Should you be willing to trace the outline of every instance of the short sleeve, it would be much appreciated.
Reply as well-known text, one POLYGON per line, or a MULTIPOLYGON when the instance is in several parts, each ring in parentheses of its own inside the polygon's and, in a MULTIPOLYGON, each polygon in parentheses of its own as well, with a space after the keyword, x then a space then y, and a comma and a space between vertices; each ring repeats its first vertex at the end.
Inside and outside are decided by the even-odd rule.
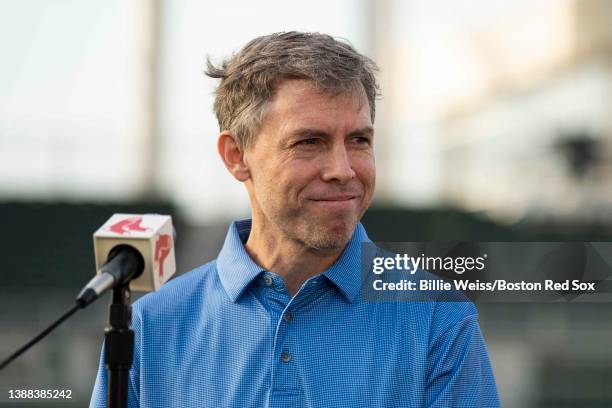
POLYGON ((431 344, 428 357, 428 376, 425 407, 483 407, 492 408, 501 406, 486 346, 477 319, 477 314, 470 314, 444 332, 431 344))

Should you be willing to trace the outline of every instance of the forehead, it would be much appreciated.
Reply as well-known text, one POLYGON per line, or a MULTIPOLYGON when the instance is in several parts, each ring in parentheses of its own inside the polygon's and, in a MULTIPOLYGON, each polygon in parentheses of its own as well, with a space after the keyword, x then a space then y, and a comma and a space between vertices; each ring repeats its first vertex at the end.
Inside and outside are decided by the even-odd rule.
POLYGON ((359 127, 371 126, 370 107, 365 91, 361 84, 349 91, 334 93, 318 88, 312 82, 305 80, 286 80, 278 85, 273 98, 267 107, 265 117, 262 125, 281 125, 285 128, 314 125, 325 127, 359 127))

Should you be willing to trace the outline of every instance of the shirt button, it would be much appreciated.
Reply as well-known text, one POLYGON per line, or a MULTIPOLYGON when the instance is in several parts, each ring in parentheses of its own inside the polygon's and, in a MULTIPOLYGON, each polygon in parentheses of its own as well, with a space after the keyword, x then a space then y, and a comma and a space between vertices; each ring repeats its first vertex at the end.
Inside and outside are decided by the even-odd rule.
POLYGON ((264 284, 265 286, 269 287, 271 286, 273 282, 272 278, 268 275, 265 275, 263 279, 264 284))
POLYGON ((285 363, 287 363, 291 361, 291 354, 287 351, 283 351, 281 354, 281 361, 285 363))
POLYGON ((291 312, 289 311, 287 311, 284 315, 283 317, 284 321, 288 322, 292 321, 293 317, 291 312))

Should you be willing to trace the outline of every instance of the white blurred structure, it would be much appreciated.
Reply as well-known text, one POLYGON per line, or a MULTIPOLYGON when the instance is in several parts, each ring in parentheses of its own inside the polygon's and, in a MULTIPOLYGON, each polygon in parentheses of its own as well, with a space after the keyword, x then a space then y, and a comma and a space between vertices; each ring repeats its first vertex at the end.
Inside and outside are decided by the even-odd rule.
POLYGON ((444 200, 471 210, 486 210, 508 222, 527 217, 540 220, 595 223, 612 220, 612 206, 609 198, 612 193, 612 26, 612 2, 595 0, 575 0, 571 1, 557 1, 544 7, 534 7, 488 21, 484 25, 471 30, 471 43, 484 74, 472 92, 448 105, 438 119, 442 150, 440 154, 444 200))
POLYGON ((612 115, 612 3, 606 0, 373 0, 296 3, 278 1, 209 3, 193 0, 173 1, 151 0, 96 0, 88 2, 15 0, 0 2, 0 42, 4 57, 0 69, 0 199, 128 201, 159 197, 174 202, 192 222, 203 223, 248 214, 248 201, 242 186, 227 174, 216 154, 217 123, 212 112, 214 82, 203 75, 206 55, 219 62, 254 37, 276 31, 299 30, 319 31, 346 38, 380 64, 383 95, 377 110, 378 203, 408 206, 453 205, 470 210, 483 210, 508 221, 529 217, 555 217, 578 220, 611 219, 607 198, 612 191, 609 168, 612 115))

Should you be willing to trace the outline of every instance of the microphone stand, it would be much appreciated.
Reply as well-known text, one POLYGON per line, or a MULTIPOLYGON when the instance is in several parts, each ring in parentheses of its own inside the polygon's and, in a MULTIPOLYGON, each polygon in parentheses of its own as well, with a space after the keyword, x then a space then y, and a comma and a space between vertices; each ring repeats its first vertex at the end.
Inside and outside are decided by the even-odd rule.
POLYGON ((134 338, 134 333, 129 327, 131 320, 131 314, 132 310, 130 302, 131 293, 129 287, 129 283, 113 288, 112 300, 109 309, 109 326, 105 330, 105 365, 107 369, 108 376, 107 393, 107 408, 126 408, 127 404, 129 371, 132 365, 133 360, 134 338))

